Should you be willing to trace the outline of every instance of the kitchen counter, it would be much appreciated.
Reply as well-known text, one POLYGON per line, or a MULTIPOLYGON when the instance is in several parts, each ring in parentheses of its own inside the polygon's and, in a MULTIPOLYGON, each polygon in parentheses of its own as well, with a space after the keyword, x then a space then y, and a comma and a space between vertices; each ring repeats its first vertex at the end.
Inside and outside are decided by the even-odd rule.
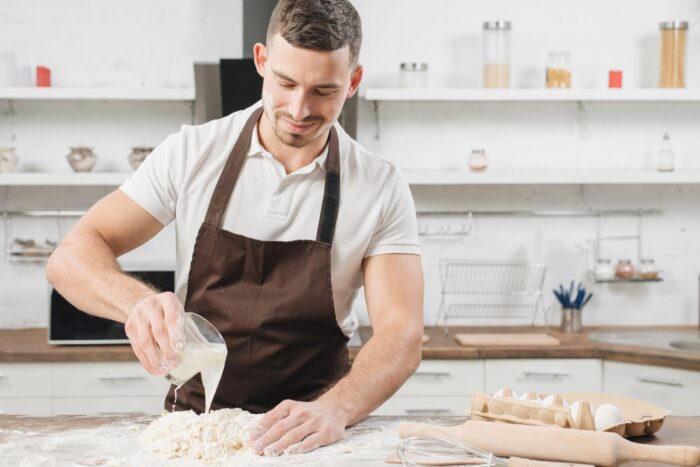
MULTIPOLYGON (((0 443, 3 447, 3 456, 10 456, 11 465, 15 465, 12 456, 19 457, 31 453, 38 447, 42 455, 55 458, 57 465, 138 465, 189 466, 197 464, 190 460, 161 460, 141 450, 137 437, 154 417, 127 415, 103 417, 65 416, 38 418, 15 416, 0 417, 0 443)), ((370 417, 364 421, 347 430, 345 438, 340 442, 303 455, 274 458, 251 458, 252 455, 241 456, 240 461, 230 465, 291 465, 378 466, 385 465, 384 460, 394 452, 398 442, 398 424, 402 421, 426 422, 444 424, 458 424, 466 419, 462 417, 438 417, 430 419, 422 417, 370 417)), ((669 417, 661 430, 653 437, 638 438, 636 441, 651 444, 686 445, 700 447, 700 417, 669 417)), ((656 465, 651 463, 629 462, 626 466, 651 466, 656 465)))
MULTIPOLYGON (((680 330, 687 331, 697 329, 690 326, 608 326, 586 328, 583 334, 564 334, 550 329, 549 334, 560 339, 562 345, 537 347, 513 346, 491 347, 460 347, 453 336, 460 332, 544 332, 544 328, 514 327, 451 327, 449 335, 445 337, 443 327, 426 327, 425 331, 430 340, 423 345, 423 359, 487 359, 510 358, 596 358, 615 361, 661 366, 700 371, 700 353, 609 344, 590 340, 587 335, 595 331, 636 330, 680 330)), ((136 361, 135 357, 129 345, 79 346, 51 345, 47 343, 47 329, 0 330, 0 362, 90 362, 113 361, 136 361)), ((364 327, 359 330, 363 343, 371 337, 371 328, 364 327)), ((351 359, 358 353, 360 347, 349 347, 351 359)))

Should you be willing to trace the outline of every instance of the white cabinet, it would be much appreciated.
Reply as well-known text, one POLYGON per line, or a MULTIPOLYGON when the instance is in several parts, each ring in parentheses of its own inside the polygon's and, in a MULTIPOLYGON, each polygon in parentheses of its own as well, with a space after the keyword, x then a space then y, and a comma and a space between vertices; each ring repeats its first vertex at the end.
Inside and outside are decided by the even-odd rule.
POLYGON ((165 393, 159 396, 112 397, 58 397, 53 399, 52 410, 53 415, 97 415, 128 414, 133 413, 154 415, 159 414, 164 410, 165 393))
POLYGON ((156 396, 164 397, 169 387, 169 383, 164 378, 151 375, 137 362, 104 362, 94 363, 57 363, 52 366, 53 388, 53 397, 83 397, 87 396, 108 397, 156 396))
POLYGON ((468 411, 470 396, 472 392, 479 392, 483 390, 483 360, 424 360, 416 371, 395 394, 372 414, 375 415, 465 415, 468 411))
POLYGON ((41 396, 50 397, 52 392, 51 385, 51 375, 50 364, 36 363, 27 364, 23 363, 0 363, 0 398, 24 398, 41 396))
POLYGON ((0 363, 0 414, 20 414, 37 416, 50 415, 51 411, 51 387, 50 364, 0 363))
POLYGON ((149 375, 138 362, 113 362, 81 363, 0 363, 0 414, 19 414, 35 416, 45 416, 61 414, 82 414, 86 415, 116 413, 137 413, 158 414, 163 410, 164 402, 169 386, 165 378, 149 375))
POLYGON ((674 415, 700 415, 700 372, 694 371, 619 362, 605 361, 603 365, 603 388, 606 393, 619 394, 644 400, 672 411, 674 415))
POLYGON ((602 387, 601 375, 602 371, 601 361, 596 359, 491 359, 484 362, 485 391, 491 394, 503 387, 509 387, 519 393, 530 391, 534 391, 538 393, 558 393, 578 391, 585 391, 600 392, 602 387))

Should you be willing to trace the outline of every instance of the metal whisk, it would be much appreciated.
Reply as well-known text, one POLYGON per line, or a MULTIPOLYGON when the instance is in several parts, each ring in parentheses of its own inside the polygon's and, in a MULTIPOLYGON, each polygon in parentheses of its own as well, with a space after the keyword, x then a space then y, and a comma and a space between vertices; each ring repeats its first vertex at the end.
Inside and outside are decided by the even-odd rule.
POLYGON ((403 465, 408 467, 432 465, 437 466, 515 467, 595 467, 589 464, 577 464, 561 462, 542 461, 518 458, 516 457, 504 458, 496 456, 491 453, 474 448, 447 435, 437 432, 427 432, 419 428, 419 434, 402 439, 397 448, 396 453, 403 465))
POLYGON ((464 465, 490 467, 504 467, 508 465, 508 460, 496 456, 492 454, 469 446, 446 435, 435 433, 421 433, 421 436, 412 436, 402 439, 397 448, 396 453, 404 466, 441 465, 464 465))

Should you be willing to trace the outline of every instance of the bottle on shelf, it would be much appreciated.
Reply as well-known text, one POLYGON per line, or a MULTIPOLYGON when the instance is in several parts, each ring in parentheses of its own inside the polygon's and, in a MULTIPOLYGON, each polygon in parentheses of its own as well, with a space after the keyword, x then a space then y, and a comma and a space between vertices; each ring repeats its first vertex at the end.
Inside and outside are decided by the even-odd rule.
POLYGON ((483 70, 482 83, 484 88, 510 88, 510 35, 511 23, 508 21, 491 21, 483 23, 483 70))
POLYGON ((661 172, 669 172, 674 170, 674 152, 671 143, 669 133, 664 133, 661 146, 657 154, 657 170, 661 172))

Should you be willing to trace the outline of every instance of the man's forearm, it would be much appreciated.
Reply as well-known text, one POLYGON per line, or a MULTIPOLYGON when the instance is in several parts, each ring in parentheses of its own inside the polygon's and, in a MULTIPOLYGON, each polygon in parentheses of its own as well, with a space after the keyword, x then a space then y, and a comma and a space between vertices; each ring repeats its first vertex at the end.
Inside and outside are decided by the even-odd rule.
POLYGON ((121 322, 126 322, 128 311, 137 301, 154 293, 149 287, 136 279, 123 273, 117 262, 116 256, 105 242, 98 235, 69 235, 53 253, 47 265, 47 277, 57 291, 78 308, 88 313, 121 322))
POLYGON ((331 401, 345 412, 349 426, 363 419, 393 394, 417 368, 421 359, 421 346, 422 332, 407 332, 404 324, 386 328, 374 334, 372 338, 363 346, 354 361, 351 371, 332 388, 319 399, 331 401))

